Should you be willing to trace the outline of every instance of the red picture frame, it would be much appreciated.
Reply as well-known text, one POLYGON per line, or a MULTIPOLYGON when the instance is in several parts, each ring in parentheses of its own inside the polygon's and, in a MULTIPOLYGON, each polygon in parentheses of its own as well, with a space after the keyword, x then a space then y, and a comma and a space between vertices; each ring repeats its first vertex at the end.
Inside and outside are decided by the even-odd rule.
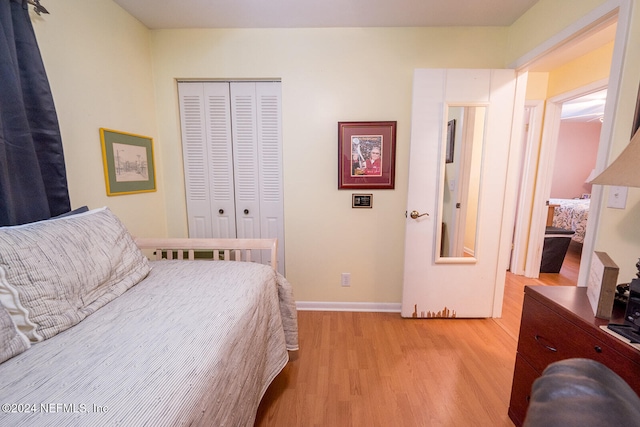
POLYGON ((395 183, 395 167, 396 133, 397 121, 373 121, 369 122, 338 122, 338 189, 394 189, 395 183))

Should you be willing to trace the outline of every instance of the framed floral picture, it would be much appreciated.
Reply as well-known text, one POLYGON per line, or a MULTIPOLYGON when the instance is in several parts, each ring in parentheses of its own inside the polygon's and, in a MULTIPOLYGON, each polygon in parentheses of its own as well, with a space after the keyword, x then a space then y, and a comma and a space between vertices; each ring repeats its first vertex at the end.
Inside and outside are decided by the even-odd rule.
POLYGON ((394 189, 395 179, 396 121, 385 121, 381 122, 338 122, 338 129, 338 189, 394 189))

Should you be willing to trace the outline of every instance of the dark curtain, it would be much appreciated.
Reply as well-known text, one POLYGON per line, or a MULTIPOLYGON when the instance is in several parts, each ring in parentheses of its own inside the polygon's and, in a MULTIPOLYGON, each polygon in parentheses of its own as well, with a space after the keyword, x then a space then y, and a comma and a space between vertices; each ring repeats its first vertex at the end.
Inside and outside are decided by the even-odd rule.
POLYGON ((0 225, 16 225, 52 217, 69 211, 70 207, 61 136, 53 99, 29 15, 27 0, 0 0, 0 225))

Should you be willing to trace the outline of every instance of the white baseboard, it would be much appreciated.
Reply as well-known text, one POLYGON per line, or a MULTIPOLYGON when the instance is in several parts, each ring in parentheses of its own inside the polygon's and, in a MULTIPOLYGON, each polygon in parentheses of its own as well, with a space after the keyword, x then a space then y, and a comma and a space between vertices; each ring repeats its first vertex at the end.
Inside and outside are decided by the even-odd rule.
POLYGON ((304 311, 340 311, 363 312, 401 312, 401 303, 375 303, 353 302, 327 302, 305 301, 297 301, 296 306, 297 310, 304 311))

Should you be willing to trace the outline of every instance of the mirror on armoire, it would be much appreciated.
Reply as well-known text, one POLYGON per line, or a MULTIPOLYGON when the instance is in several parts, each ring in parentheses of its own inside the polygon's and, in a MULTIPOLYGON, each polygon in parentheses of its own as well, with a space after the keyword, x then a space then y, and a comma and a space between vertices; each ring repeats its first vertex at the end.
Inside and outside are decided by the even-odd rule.
POLYGON ((486 110, 486 106, 478 105, 447 105, 446 110, 446 133, 442 141, 444 154, 440 172, 440 203, 439 212, 440 235, 437 240, 436 263, 471 263, 477 260, 476 242, 477 230, 478 206, 480 191, 486 110))

